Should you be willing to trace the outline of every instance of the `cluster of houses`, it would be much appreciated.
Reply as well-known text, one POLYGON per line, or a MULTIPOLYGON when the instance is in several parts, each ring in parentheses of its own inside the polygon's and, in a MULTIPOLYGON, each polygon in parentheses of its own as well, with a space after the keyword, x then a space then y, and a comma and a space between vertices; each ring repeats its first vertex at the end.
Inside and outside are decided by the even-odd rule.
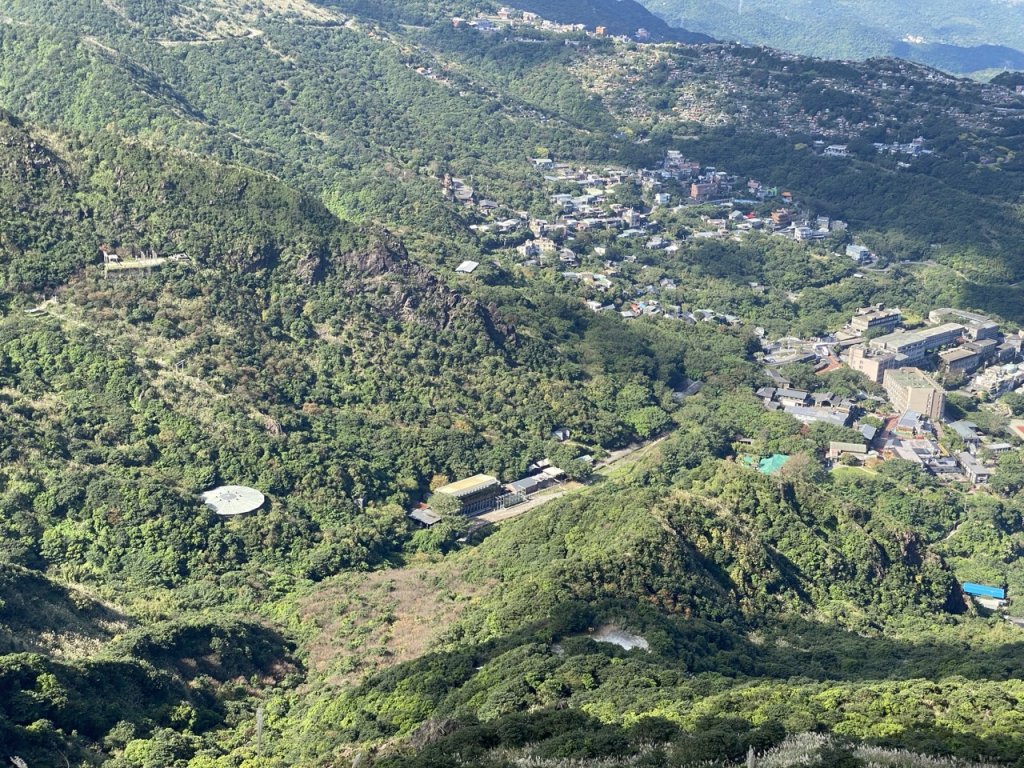
POLYGON ((984 394, 990 397, 998 397, 1006 393, 1024 388, 1024 365, 1011 362, 990 367, 982 371, 972 378, 968 385, 969 390, 976 394, 984 394))
MULTIPOLYGON (((727 44, 687 45, 686 56, 674 56, 667 48, 621 46, 615 56, 593 57, 586 61, 584 78, 621 118, 643 121, 664 116, 650 105, 653 88, 670 87, 677 97, 670 110, 678 120, 709 126, 736 125, 784 137, 802 134, 826 138, 816 150, 840 157, 850 154, 845 143, 896 119, 906 124, 906 98, 913 93, 923 121, 942 117, 967 130, 991 130, 995 120, 1021 112, 1021 95, 999 85, 971 85, 971 99, 948 98, 951 93, 965 92, 968 87, 949 75, 895 59, 864 64, 860 72, 807 71, 803 58, 762 48, 738 47, 727 44), (848 110, 823 103, 821 108, 808 108, 805 97, 808 89, 821 92, 837 91, 854 96, 869 108, 848 110), (654 86, 649 75, 654 61, 668 71, 654 86), (812 79, 794 88, 793 73, 799 71, 812 79), (973 109, 979 90, 986 109, 973 109), (942 97, 930 101, 922 98, 931 93, 942 97)), ((486 34, 532 29, 565 35, 565 45, 578 45, 581 33, 597 38, 612 37, 606 27, 552 22, 536 14, 505 7, 494 13, 479 13, 475 18, 452 17, 454 27, 475 29, 486 34)), ((912 158, 929 152, 920 138, 909 142, 880 143, 876 150, 912 158)), ((651 42, 650 30, 639 29, 613 38, 626 42, 651 42)), ((544 39, 524 33, 512 39, 525 43, 540 43, 544 39)))
POLYGON ((648 315, 660 315, 689 322, 713 321, 736 325, 739 318, 710 310, 683 311, 681 307, 654 297, 660 291, 674 291, 677 287, 672 278, 662 278, 656 286, 616 286, 612 279, 620 274, 618 260, 635 263, 640 255, 661 252, 669 255, 679 251, 683 240, 736 237, 751 231, 769 232, 801 242, 819 240, 834 232, 842 236, 847 228, 846 222, 804 215, 792 194, 751 178, 744 183, 737 177, 688 159, 678 151, 670 150, 658 166, 651 169, 606 168, 598 171, 545 157, 531 158, 532 165, 554 189, 549 197, 553 212, 544 218, 478 197, 474 188, 463 180, 446 174, 441 185, 447 198, 476 211, 483 221, 470 227, 481 235, 498 235, 505 247, 513 247, 524 267, 560 266, 564 278, 604 293, 618 288, 637 297, 619 307, 609 302, 588 302, 595 311, 619 311, 626 320, 648 315), (693 205, 717 205, 722 214, 697 213, 706 228, 673 237, 661 229, 655 210, 672 206, 675 212, 693 205), (624 184, 642 187, 653 207, 649 211, 615 202, 614 191, 624 184), (578 235, 601 233, 604 244, 581 250, 578 235), (781 204, 767 216, 750 211, 774 199, 781 204), (617 257, 608 258, 608 245, 616 244, 617 257))
POLYGON ((894 155, 898 154, 913 157, 918 157, 933 154, 933 151, 926 147, 927 142, 923 137, 919 137, 908 143, 873 143, 874 147, 879 154, 887 154, 894 155))
MULTIPOLYGON (((658 57, 668 68, 668 80, 678 97, 672 111, 679 120, 709 126, 734 125, 780 136, 811 135, 827 140, 809 150, 844 156, 850 154, 845 143, 893 122, 912 130, 915 124, 906 117, 906 100, 911 94, 922 115, 918 127, 940 118, 967 130, 991 130, 996 120, 1021 113, 1021 95, 998 85, 965 85, 952 76, 895 59, 852 67, 841 72, 808 71, 805 59, 768 49, 709 44, 690 47, 686 57, 658 57), (846 109, 823 102, 819 108, 808 108, 806 97, 808 89, 849 94, 868 109, 846 109), (792 75, 798 71, 811 79, 795 89, 792 75), (964 93, 971 88, 969 98, 950 98, 950 94, 964 93), (986 108, 974 109, 979 91, 986 108)), ((654 118, 651 109, 642 110, 647 101, 644 78, 658 53, 641 51, 629 59, 621 55, 614 64, 602 59, 590 65, 601 84, 619 82, 621 95, 611 100, 624 117, 654 118), (616 67, 614 80, 601 70, 616 67)), ((880 152, 893 153, 911 159, 929 151, 916 141, 883 143, 880 152)))
POLYGON ((764 329, 758 327, 755 331, 761 338, 761 359, 767 367, 768 375, 777 383, 784 384, 788 383, 777 376, 777 369, 786 365, 800 363, 812 365, 816 371, 821 371, 835 364, 834 347, 836 340, 834 336, 819 337, 807 340, 791 336, 784 337, 774 340, 764 339, 764 329))
MULTIPOLYGON (((610 37, 607 26, 597 25, 591 30, 586 24, 576 23, 559 23, 544 18, 535 12, 525 11, 509 7, 501 7, 495 14, 480 13, 474 18, 453 17, 451 21, 454 28, 472 28, 485 33, 492 33, 502 30, 514 30, 518 28, 529 28, 547 32, 564 34, 583 33, 596 37, 610 37)), ((613 37, 623 41, 649 42, 653 39, 651 33, 646 28, 638 28, 632 36, 618 35, 613 37)), ((533 42, 528 38, 519 42, 533 42)))
POLYGON ((766 370, 777 386, 761 388, 757 393, 768 409, 785 411, 806 424, 821 423, 857 428, 865 442, 830 445, 828 459, 851 461, 902 459, 915 463, 938 477, 977 484, 988 483, 999 455, 1017 449, 1008 442, 984 435, 971 421, 946 421, 946 389, 936 378, 937 373, 954 379, 969 371, 985 368, 967 384, 969 390, 997 395, 1024 384, 1024 365, 1019 364, 1024 337, 1002 334, 999 325, 984 315, 950 308, 932 310, 925 327, 901 331, 902 311, 878 305, 858 310, 844 330, 837 335, 806 341, 793 338, 763 343, 766 370), (868 397, 837 399, 832 393, 812 393, 790 388, 778 368, 789 363, 808 363, 821 372, 838 367, 837 353, 842 362, 884 388, 889 404, 862 411, 868 397), (884 424, 879 429, 855 418, 870 409, 884 424))
POLYGON ((493 201, 477 199, 473 188, 458 178, 444 177, 443 189, 447 198, 478 209, 486 221, 472 227, 477 231, 510 234, 528 230, 531 236, 517 248, 520 255, 537 263, 540 259, 556 256, 564 264, 575 265, 579 257, 563 244, 578 233, 600 231, 614 232, 617 240, 630 241, 647 250, 675 252, 680 245, 660 233, 647 212, 609 201, 609 195, 622 184, 637 184, 649 193, 655 207, 707 204, 716 204, 724 210, 719 218, 705 214, 701 218, 708 228, 693 234, 695 238, 723 236, 750 230, 764 230, 802 241, 823 239, 830 233, 844 233, 847 228, 845 222, 819 217, 812 220, 800 214, 792 194, 750 179, 744 187, 738 177, 689 160, 676 151, 669 151, 660 168, 635 170, 607 168, 600 172, 545 158, 534 158, 530 161, 544 176, 545 181, 558 187, 575 186, 579 191, 554 193, 549 197, 554 212, 550 218, 532 217, 524 212, 513 212, 493 201), (750 211, 751 207, 776 198, 782 205, 769 216, 761 217, 750 211), (675 196, 668 188, 683 190, 675 196))
MULTIPOLYGON (((908 143, 887 143, 877 142, 872 145, 879 154, 901 155, 916 157, 933 154, 932 150, 926 148, 927 141, 921 136, 908 143)), ((824 141, 817 141, 815 147, 824 157, 847 158, 851 155, 848 144, 838 144, 826 145, 824 141)))
MULTIPOLYGON (((477 204, 475 197, 475 189, 463 180, 446 174, 442 181, 442 187, 445 197, 467 206, 472 206, 477 204)), ((486 210, 488 201, 481 201, 480 205, 482 210, 486 210)))
POLYGON ((963 379, 979 371, 983 372, 968 381, 967 387, 971 392, 1000 396, 1024 383, 1024 377, 1017 362, 1021 356, 1024 339, 1020 334, 1004 335, 996 322, 983 315, 958 309, 943 308, 930 311, 926 325, 912 330, 899 329, 903 319, 901 310, 879 305, 858 310, 847 327, 839 336, 845 349, 844 358, 848 365, 877 383, 883 381, 886 372, 897 367, 936 368, 949 380, 963 379))
POLYGON ((823 423, 841 427, 851 427, 858 413, 858 405, 854 399, 840 397, 833 393, 811 393, 806 391, 785 387, 768 387, 760 388, 756 393, 768 410, 776 410, 785 412, 805 424, 823 423))
MULTIPOLYGON (((763 360, 773 385, 757 392, 767 408, 784 411, 806 424, 823 423, 860 429, 864 444, 838 444, 829 452, 836 460, 900 458, 917 463, 939 476, 986 483, 998 452, 962 450, 951 455, 939 440, 944 436, 945 389, 928 370, 935 369, 947 382, 963 380, 968 391, 995 397, 1024 385, 1024 365, 1020 364, 1024 336, 1002 334, 999 325, 984 315, 951 308, 934 309, 922 327, 906 329, 901 310, 878 305, 857 310, 846 327, 834 335, 808 340, 789 338, 762 342, 763 360), (891 407, 878 412, 885 424, 881 429, 859 422, 860 399, 793 390, 779 369, 790 363, 808 363, 819 373, 846 365, 884 387, 891 407)), ((638 238, 637 248, 668 250, 679 247, 659 233, 649 214, 609 202, 610 192, 623 183, 640 184, 663 205, 673 202, 668 189, 690 191, 680 202, 693 205, 717 202, 733 210, 720 221, 707 219, 715 227, 758 228, 808 241, 846 230, 846 223, 801 217, 791 195, 749 179, 744 190, 750 199, 732 197, 741 184, 739 178, 699 164, 672 150, 658 168, 635 171, 609 168, 600 173, 540 157, 532 161, 548 182, 562 187, 579 186, 578 192, 556 192, 550 198, 556 212, 549 220, 525 216, 514 222, 498 218, 497 205, 475 200, 471 189, 457 179, 445 180, 451 195, 477 206, 492 218, 488 224, 503 232, 513 225, 527 228, 533 236, 518 247, 527 265, 556 262, 566 267, 562 275, 599 293, 613 291, 617 262, 604 258, 602 271, 579 269, 583 256, 570 247, 578 233, 599 228, 613 232, 616 239, 638 238), (778 197, 784 204, 762 220, 736 209, 745 202, 754 204, 778 197)), ((589 299, 586 305, 595 312, 614 311, 627 320, 659 315, 689 323, 710 322, 739 325, 741 318, 710 309, 688 310, 660 298, 660 292, 677 288, 667 276, 658 285, 625 287, 626 302, 589 299)), ((846 255, 859 265, 874 259, 867 247, 850 244, 846 255)), ((602 260, 608 249, 595 245, 592 256, 602 260)), ((623 258, 636 261, 635 253, 623 258)))

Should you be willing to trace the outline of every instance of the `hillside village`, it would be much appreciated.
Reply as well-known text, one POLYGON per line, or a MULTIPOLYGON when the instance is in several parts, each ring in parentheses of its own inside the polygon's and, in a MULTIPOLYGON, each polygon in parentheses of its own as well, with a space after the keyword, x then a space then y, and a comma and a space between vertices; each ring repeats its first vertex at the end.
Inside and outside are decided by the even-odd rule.
MULTIPOLYGON (((450 20, 455 28, 463 27, 470 28, 490 35, 501 31, 512 31, 530 29, 559 34, 583 33, 598 38, 613 38, 623 42, 633 41, 640 42, 649 42, 653 39, 651 32, 643 27, 638 28, 631 35, 621 34, 612 36, 606 26, 596 25, 589 29, 585 23, 560 23, 547 19, 535 12, 503 6, 495 13, 480 12, 473 18, 454 17, 450 20)), ((566 41, 570 44, 574 41, 566 41)))
MULTIPOLYGON (((854 268, 872 266, 876 258, 866 247, 852 242, 853 236, 846 222, 814 215, 793 193, 756 179, 748 179, 689 159, 670 149, 659 167, 644 169, 607 168, 596 169, 543 157, 529 159, 548 190, 550 213, 542 217, 481 196, 464 180, 447 176, 441 181, 444 197, 464 207, 475 231, 500 267, 533 271, 552 268, 565 280, 579 284, 588 306, 596 312, 616 312, 628 320, 643 316, 662 316, 689 323, 715 320, 738 326, 742 318, 721 308, 689 307, 678 301, 682 289, 671 276, 646 284, 643 279, 649 266, 677 255, 685 244, 719 240, 742 242, 747 238, 770 237, 808 248, 813 257, 831 261, 840 272, 854 272, 854 268)), ((477 262, 462 262, 454 271, 471 274, 481 265, 477 262)), ((753 284, 751 290, 763 293, 763 287, 753 284)))
MULTIPOLYGON (((825 424, 836 432, 822 458, 829 465, 872 468, 885 461, 907 461, 943 481, 981 487, 990 482, 1000 456, 1016 450, 1024 434, 1024 422, 1011 421, 993 401, 1024 386, 1020 334, 1006 333, 985 316, 945 309, 932 310, 926 322, 907 322, 899 310, 869 305, 829 334, 802 339, 791 334, 776 338, 734 306, 697 303, 684 273, 671 274, 689 244, 785 241, 800 249, 824 286, 886 268, 846 222, 822 215, 772 179, 750 178, 691 159, 672 149, 655 168, 594 167, 542 154, 527 159, 545 191, 547 210, 523 210, 519 201, 491 199, 480 191, 488 182, 445 174, 439 181, 444 198, 458 207, 478 237, 485 260, 462 259, 453 269, 456 279, 475 279, 493 272, 563 281, 595 313, 614 313, 627 322, 658 318, 689 324, 719 324, 751 333, 759 340, 766 384, 756 392, 767 410, 782 412, 808 426, 825 424), (869 386, 839 393, 788 376, 795 366, 817 375, 845 369, 864 376, 869 386)), ((612 36, 605 27, 557 23, 531 12, 504 6, 496 12, 450 19, 453 28, 526 45, 560 40, 565 45, 614 44, 617 56, 582 56, 573 74, 618 117, 635 124, 656 121, 667 114, 684 124, 754 128, 779 137, 812 136, 804 149, 826 159, 849 160, 865 150, 893 161, 897 170, 947 151, 917 130, 939 115, 964 130, 998 132, 998 121, 1024 117, 1023 94, 993 85, 974 90, 976 104, 963 97, 957 78, 895 60, 879 62, 868 71, 849 64, 816 62, 811 72, 802 58, 766 49, 709 44, 696 46, 637 46, 651 39, 647 29, 612 36), (907 124, 902 104, 911 96, 920 109, 907 124), (668 102, 656 97, 662 89, 675 94, 668 102)), ((520 507, 549 487, 588 477, 599 446, 579 445, 563 468, 540 456, 525 476, 505 480, 481 474, 437 487, 433 497, 454 499, 455 507, 471 517, 520 507)), ((761 471, 778 472, 787 458, 739 456, 761 471)), ((443 517, 423 504, 410 515, 428 527, 443 517)), ((689 381, 676 395, 680 400, 699 392, 701 382, 689 381)), ((556 428, 550 440, 572 446, 569 429, 556 428)), ((761 296, 776 289, 751 281, 743 291, 761 296)), ((1009 158, 996 149, 978 162, 996 165, 1009 158)), ((445 80, 429 66, 419 68, 424 78, 445 80)), ((802 291, 794 288, 785 297, 798 302, 802 291)))
POLYGON ((806 424, 822 423, 855 429, 860 436, 854 440, 832 442, 827 460, 870 467, 881 461, 900 459, 918 466, 943 481, 985 486, 994 473, 1000 456, 1017 450, 1024 435, 1024 422, 1008 419, 1005 407, 995 403, 977 411, 985 415, 986 428, 963 416, 964 406, 977 408, 977 403, 992 403, 1002 395, 1024 389, 1024 367, 1021 363, 1024 338, 1020 333, 1004 334, 997 323, 980 314, 948 308, 933 309, 923 327, 904 329, 901 310, 878 306, 861 308, 844 328, 829 337, 809 340, 789 338, 763 343, 765 371, 775 384, 757 391, 767 409, 784 411, 806 424), (782 370, 792 365, 806 365, 819 374, 844 367, 863 375, 872 385, 880 385, 885 397, 863 391, 844 398, 833 393, 792 387, 782 370), (952 389, 956 403, 947 403, 947 386, 952 389))
POLYGON ((915 66, 900 60, 881 60, 869 68, 850 62, 818 62, 812 70, 799 57, 759 47, 742 48, 714 44, 678 47, 621 45, 614 57, 591 55, 576 66, 575 73, 621 120, 654 121, 670 116, 685 124, 744 127, 783 137, 810 135, 836 144, 877 134, 882 129, 908 135, 905 145, 938 120, 951 121, 964 131, 999 131, 1000 121, 1024 118, 1024 95, 996 85, 980 86, 964 101, 965 87, 954 77, 931 69, 923 73, 923 83, 915 66), (912 97, 915 109, 908 113, 906 103, 912 97), (660 93, 672 93, 671 99, 658 98, 660 93))
MULTIPOLYGON (((759 360, 768 383, 755 392, 767 410, 787 414, 807 426, 826 425, 836 434, 821 457, 829 466, 873 469, 885 461, 905 461, 945 482, 980 488, 989 483, 1002 456, 1019 450, 1024 437, 1024 420, 1013 420, 998 399, 1007 393, 1024 392, 1023 337, 981 314, 949 308, 934 308, 924 321, 909 322, 900 310, 879 305, 860 308, 844 326, 827 335, 806 339, 789 336, 771 339, 766 330, 733 311, 686 304, 686 287, 670 276, 646 284, 643 278, 651 265, 671 262, 687 243, 712 240, 779 239, 805 249, 805 258, 827 262, 842 276, 865 277, 860 271, 876 268, 877 256, 857 239, 846 222, 818 216, 788 190, 691 160, 678 151, 668 151, 658 168, 594 168, 541 156, 528 159, 548 190, 549 214, 541 216, 481 196, 464 180, 445 176, 441 187, 446 198, 463 208, 493 259, 493 270, 518 270, 530 277, 549 270, 578 289, 581 300, 594 312, 614 312, 627 322, 656 317, 689 324, 710 323, 746 329, 760 340, 759 360), (845 369, 867 385, 838 394, 819 384, 823 375, 845 369), (807 374, 799 384, 791 380, 793 369, 807 374)), ((462 511, 473 516, 523 504, 543 489, 565 481, 565 471, 541 458, 527 475, 504 484, 492 476, 476 476, 436 490, 457 500, 462 511)), ((743 454, 743 439, 737 445, 740 460, 761 472, 775 473, 786 464, 786 455, 764 458, 743 454)), ((877 152, 915 157, 928 153, 923 139, 903 145, 876 145, 877 152)), ((573 477, 585 479, 595 461, 582 444, 573 477)), ((432 526, 442 516, 423 506, 410 514, 421 523, 432 526)), ((461 275, 473 275, 482 265, 472 260, 454 268, 461 275)), ((676 394, 680 400, 700 392, 700 382, 691 382, 676 394)), ((845 147, 821 147, 826 154, 844 157, 845 147)), ((569 430, 557 430, 552 440, 569 441, 569 430)), ((750 290, 763 293, 767 288, 754 283, 750 290)))

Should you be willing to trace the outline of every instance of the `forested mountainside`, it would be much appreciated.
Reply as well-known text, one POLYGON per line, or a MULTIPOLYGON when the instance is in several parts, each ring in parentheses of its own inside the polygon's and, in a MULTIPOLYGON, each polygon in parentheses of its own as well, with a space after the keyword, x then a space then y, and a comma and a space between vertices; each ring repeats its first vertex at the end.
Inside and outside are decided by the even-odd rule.
POLYGON ((1024 66, 1024 12, 1018 3, 993 0, 972 4, 969 8, 956 0, 902 3, 898 6, 876 0, 801 0, 780 5, 762 0, 719 0, 707 3, 690 0, 648 0, 643 4, 670 23, 722 39, 767 45, 796 53, 838 59, 863 59, 878 56, 895 55, 952 72, 963 74, 994 72, 1004 69, 1018 70, 1024 66))
MULTIPOLYGON (((0 759, 30 766, 602 766, 767 765, 1013 765, 1021 753, 1021 628, 963 594, 964 580, 1024 591, 1024 462, 1007 449, 985 488, 945 481, 900 458, 862 469, 822 460, 833 444, 861 440, 860 427, 803 423, 761 401, 767 339, 829 335, 863 305, 901 306, 912 323, 943 305, 993 312, 1009 335, 1024 319, 1020 245, 1024 100, 1011 87, 975 85, 890 58, 849 65, 667 34, 629 2, 512 7, 472 2, 37 0, 11 0, 0 8, 0 616, 0 759), (462 477, 537 478, 544 469, 552 487, 489 522, 465 516, 441 490, 462 477), (265 501, 253 515, 216 516, 200 494, 235 483, 260 489, 265 501), (813 243, 740 226, 781 213, 815 222, 813 243), (727 212, 678 176, 695 165, 750 210, 727 212), (869 245, 872 265, 853 264, 844 248, 869 245), (438 514, 429 528, 407 514, 426 503, 438 514)), ((819 371, 798 361, 774 373, 883 429, 884 390, 848 367, 819 371)), ((950 408, 995 433, 1024 411, 1024 398, 950 394, 950 408)))
POLYGON ((970 304, 1012 314, 1016 301, 1005 288, 1021 279, 1015 233, 1022 180, 1017 153, 1023 136, 1016 115, 1023 103, 1000 87, 980 88, 896 60, 849 65, 793 59, 772 52, 731 46, 671 47, 624 44, 579 33, 565 46, 565 32, 530 25, 490 33, 452 25, 448 13, 471 15, 466 8, 412 4, 396 21, 385 4, 371 17, 345 15, 347 6, 296 4, 285 14, 254 6, 243 13, 178 5, 49 3, 11 3, 12 23, 3 26, 3 106, 30 122, 73 132, 119 131, 143 141, 197 151, 273 173, 324 201, 331 211, 350 221, 385 224, 400 234, 416 260, 454 267, 479 252, 465 212, 450 207, 438 192, 445 176, 466 180, 480 199, 545 216, 549 204, 542 179, 523 157, 541 152, 560 159, 637 168, 657 163, 686 136, 701 136, 700 161, 750 175, 770 173, 776 184, 800 189, 823 212, 885 236, 888 250, 904 258, 946 262, 967 280, 951 276, 970 304), (907 167, 870 144, 908 142, 921 135, 935 151, 907 167), (829 143, 854 141, 855 163, 822 156, 812 148, 817 137, 829 143), (42 78, 54 76, 74 88, 40 88, 42 78))

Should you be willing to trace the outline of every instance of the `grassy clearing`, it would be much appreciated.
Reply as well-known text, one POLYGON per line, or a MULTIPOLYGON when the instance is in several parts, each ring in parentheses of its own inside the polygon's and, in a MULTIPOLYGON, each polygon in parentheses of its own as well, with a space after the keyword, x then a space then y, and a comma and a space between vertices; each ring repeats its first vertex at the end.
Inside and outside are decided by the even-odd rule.
POLYGON ((299 651, 304 657, 312 676, 324 679, 333 685, 350 685, 381 669, 422 656, 439 637, 488 586, 467 583, 459 570, 444 562, 423 560, 402 568, 383 570, 367 574, 347 574, 325 582, 289 606, 290 617, 303 635, 299 651))

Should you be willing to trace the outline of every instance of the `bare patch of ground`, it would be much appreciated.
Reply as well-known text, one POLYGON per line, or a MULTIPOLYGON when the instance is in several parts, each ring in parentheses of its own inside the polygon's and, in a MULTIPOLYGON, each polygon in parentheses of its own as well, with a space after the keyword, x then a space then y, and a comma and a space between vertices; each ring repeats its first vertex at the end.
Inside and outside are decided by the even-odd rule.
POLYGON ((309 639, 302 644, 310 673, 336 685, 352 684, 378 670, 416 658, 430 651, 439 638, 486 589, 486 585, 469 585, 448 564, 427 563, 366 574, 347 574, 327 583, 298 602, 296 618, 309 639))

